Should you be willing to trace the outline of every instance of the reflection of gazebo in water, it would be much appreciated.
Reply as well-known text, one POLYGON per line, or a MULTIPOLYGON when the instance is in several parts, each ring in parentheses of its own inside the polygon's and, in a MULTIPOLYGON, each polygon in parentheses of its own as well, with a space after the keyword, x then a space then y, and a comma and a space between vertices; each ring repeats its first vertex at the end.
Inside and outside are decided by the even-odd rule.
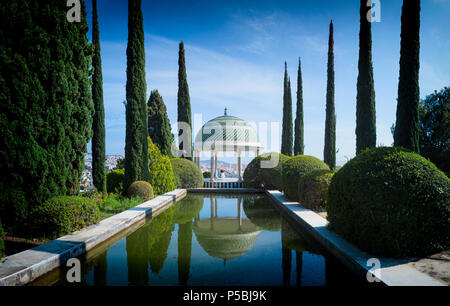
POLYGON ((261 230, 247 219, 242 217, 241 199, 237 198, 237 217, 218 217, 217 199, 211 199, 211 214, 210 218, 200 220, 199 218, 196 218, 193 227, 197 240, 202 247, 210 256, 224 260, 224 264, 226 264, 226 260, 236 258, 243 255, 252 248, 261 230))
POLYGON ((243 120, 237 117, 227 115, 227 110, 225 107, 224 115, 215 118, 207 122, 198 133, 195 139, 194 146, 194 162, 200 167, 200 153, 203 151, 211 151, 211 178, 204 186, 209 187, 234 187, 234 185, 220 184, 214 184, 214 182, 229 183, 242 182, 241 152, 253 151, 257 157, 262 147, 257 136, 256 132, 250 124, 243 120), (235 179, 218 179, 217 172, 218 152, 237 152, 237 169, 238 177, 235 179))

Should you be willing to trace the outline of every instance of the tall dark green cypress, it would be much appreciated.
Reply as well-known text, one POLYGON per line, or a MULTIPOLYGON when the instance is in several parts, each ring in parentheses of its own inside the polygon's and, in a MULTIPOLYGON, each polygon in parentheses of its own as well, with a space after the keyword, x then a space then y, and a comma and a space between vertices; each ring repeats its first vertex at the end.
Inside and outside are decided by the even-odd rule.
POLYGON ((282 132, 282 136, 281 153, 288 156, 292 156, 293 144, 293 137, 292 114, 292 98, 291 93, 290 80, 287 73, 287 64, 285 61, 284 87, 283 102, 283 113, 282 132))
POLYGON ((167 115, 167 111, 163 99, 159 94, 158 90, 152 90, 147 106, 148 108, 148 132, 151 139, 161 152, 162 154, 167 156, 172 157, 172 153, 171 148, 174 138, 171 132, 170 120, 167 115))
POLYGON ((418 109, 419 105, 419 69, 420 65, 419 61, 420 45, 420 0, 409 0, 403 2, 401 22, 401 34, 400 69, 398 91, 398 97, 395 129, 394 136, 394 145, 403 147, 419 153, 419 113, 418 109))
POLYGON ((336 166, 336 150, 335 146, 336 140, 336 127, 335 104, 335 88, 334 81, 335 77, 334 72, 334 49, 333 28, 333 24, 331 20, 330 24, 329 37, 328 64, 327 71, 327 83, 326 106, 325 136, 324 149, 324 161, 330 168, 334 169, 336 166))
POLYGON ((303 95, 302 82, 301 61, 299 57, 298 75, 297 82, 297 100, 296 113, 295 126, 294 149, 294 156, 299 155, 304 155, 304 126, 303 103, 303 95))
POLYGON ((94 50, 94 54, 92 60, 93 73, 92 80, 92 95, 95 111, 93 118, 93 123, 92 127, 93 131, 92 146, 92 171, 93 183, 99 192, 106 193, 105 159, 105 118, 103 98, 103 92, 102 67, 100 51, 99 26, 98 23, 97 0, 93 0, 93 17, 92 38, 94 50))
POLYGON ((79 185, 88 141, 92 136, 92 117, 94 113, 89 76, 92 54, 87 34, 88 28, 84 1, 80 1, 81 7, 80 22, 68 23, 66 2, 57 0, 31 0, 27 1, 3 0, 0 4, 0 36, 2 40, 0 47, 0 149, 0 214, 3 225, 8 232, 12 228, 22 226, 30 211, 54 195, 73 195, 79 193, 79 185))
POLYGON ((178 122, 183 122, 188 124, 190 128, 190 131, 183 131, 179 128, 179 137, 186 139, 185 143, 180 143, 179 148, 182 153, 181 157, 192 160, 192 132, 191 111, 190 98, 189 94, 189 90, 186 71, 185 58, 184 43, 180 41, 179 48, 179 58, 178 62, 179 66, 178 77, 178 122), (181 135, 186 132, 188 134, 181 135))
POLYGON ((127 57, 126 107, 126 133, 125 156, 125 168, 124 191, 135 181, 140 180, 148 181, 149 177, 148 162, 147 121, 148 119, 146 100, 145 61, 143 18, 141 7, 142 5, 141 0, 128 0, 128 34, 127 57))
POLYGON ((356 133, 356 155, 367 148, 376 146, 376 121, 375 98, 372 59, 372 47, 371 24, 367 19, 367 15, 370 8, 367 5, 367 0, 361 0, 360 5, 360 22, 359 45, 359 55, 358 68, 359 72, 357 82, 357 88, 356 133))

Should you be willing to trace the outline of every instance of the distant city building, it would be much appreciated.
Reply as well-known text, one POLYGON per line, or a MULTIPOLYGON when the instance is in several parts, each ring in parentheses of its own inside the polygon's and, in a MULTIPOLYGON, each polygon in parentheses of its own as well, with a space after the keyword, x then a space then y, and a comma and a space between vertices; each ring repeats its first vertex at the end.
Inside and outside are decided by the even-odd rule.
MULTIPOLYGON (((84 191, 89 190, 93 188, 92 167, 92 154, 86 154, 85 157, 85 163, 84 168, 80 182, 80 192, 84 191)), ((106 157, 105 164, 106 172, 113 170, 116 166, 119 159, 123 159, 125 155, 107 155, 106 157)))

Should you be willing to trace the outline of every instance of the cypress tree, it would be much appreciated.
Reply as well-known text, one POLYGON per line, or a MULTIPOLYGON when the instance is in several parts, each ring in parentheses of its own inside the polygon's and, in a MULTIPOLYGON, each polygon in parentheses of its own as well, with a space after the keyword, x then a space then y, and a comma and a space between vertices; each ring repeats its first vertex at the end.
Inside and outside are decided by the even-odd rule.
POLYGON ((152 90, 147 106, 148 108, 148 132, 150 137, 154 143, 158 148, 162 154, 167 156, 172 157, 171 146, 173 142, 174 138, 171 132, 171 128, 169 119, 167 115, 166 107, 162 98, 157 90, 152 90))
POLYGON ((142 180, 147 181, 149 178, 148 163, 147 122, 148 118, 147 114, 146 97, 145 64, 143 17, 141 7, 142 5, 141 0, 130 0, 128 3, 128 32, 127 59, 126 105, 126 133, 125 156, 125 168, 124 191, 135 181, 142 180))
POLYGON ((187 140, 179 145, 179 149, 182 153, 181 157, 192 160, 192 130, 191 113, 191 109, 189 91, 187 80, 185 61, 184 43, 180 41, 179 48, 179 58, 178 62, 179 66, 178 77, 178 122, 183 122, 188 124, 190 131, 182 131, 179 127, 179 138, 183 133, 188 134, 181 136, 187 140))
POLYGON ((330 168, 334 169, 336 165, 336 150, 335 146, 336 138, 336 128, 335 105, 334 66, 334 55, 333 24, 331 20, 330 25, 328 58, 327 77, 326 111, 325 133, 324 152, 324 161, 330 168))
POLYGON ((299 57, 298 75, 297 84, 297 105, 296 112, 295 127, 294 150, 294 156, 300 155, 304 155, 304 127, 303 104, 303 97, 302 82, 301 61, 299 57))
POLYGON ((0 50, 0 167, 2 174, 0 178, 0 213, 4 227, 9 230, 21 225, 32 209, 54 195, 72 195, 78 193, 88 140, 92 137, 92 117, 94 110, 90 87, 89 72, 91 64, 91 49, 87 35, 88 29, 84 1, 81 1, 80 22, 67 22, 67 7, 65 1, 53 0, 35 0, 25 1, 5 0, 0 2, 0 35, 2 42, 0 50))
POLYGON ((285 61, 284 87, 283 102, 283 113, 282 132, 282 136, 281 153, 288 156, 292 156, 293 144, 293 138, 292 115, 292 98, 291 93, 290 80, 287 73, 287 64, 285 61))
POLYGON ((401 34, 400 69, 398 91, 398 98, 395 129, 394 136, 394 145, 403 147, 419 153, 419 113, 418 109, 419 105, 419 76, 420 30, 420 0, 409 0, 403 2, 401 22, 401 34))
POLYGON ((356 155, 368 147, 376 147, 376 121, 375 98, 372 61, 372 50, 371 24, 367 19, 367 14, 370 7, 367 6, 367 0, 361 0, 360 7, 359 57, 358 66, 359 72, 357 82, 357 100, 356 123, 356 155))
POLYGON ((93 71, 92 82, 92 96, 94 103, 95 112, 93 118, 93 123, 92 127, 93 131, 92 146, 92 171, 93 183, 99 192, 106 193, 105 159, 105 131, 103 95, 102 64, 101 65, 100 45, 97 6, 97 0, 93 0, 92 4, 93 6, 93 21, 92 36, 94 51, 92 62, 93 71))

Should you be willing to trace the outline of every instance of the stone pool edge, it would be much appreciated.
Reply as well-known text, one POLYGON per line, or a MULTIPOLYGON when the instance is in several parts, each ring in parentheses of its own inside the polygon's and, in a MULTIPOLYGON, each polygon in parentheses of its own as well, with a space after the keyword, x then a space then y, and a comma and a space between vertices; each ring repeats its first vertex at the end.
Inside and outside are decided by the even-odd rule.
POLYGON ((446 286, 448 285, 420 271, 409 265, 415 259, 402 259, 378 258, 381 265, 381 269, 372 269, 372 266, 367 266, 368 260, 377 256, 369 254, 360 250, 355 246, 344 239, 327 228, 328 222, 327 220, 311 210, 305 208, 297 202, 287 200, 281 191, 267 190, 264 192, 274 201, 278 208, 282 211, 297 225, 302 229, 307 231, 314 239, 348 268, 356 274, 364 278, 369 273, 375 272, 380 282, 388 286, 446 286))
POLYGON ((61 266, 70 258, 75 258, 92 249, 140 221, 186 196, 188 190, 184 189, 175 189, 130 209, 105 219, 94 225, 36 247, 1 259, 0 264, 0 286, 19 286, 24 285, 34 280, 52 270, 61 266))

